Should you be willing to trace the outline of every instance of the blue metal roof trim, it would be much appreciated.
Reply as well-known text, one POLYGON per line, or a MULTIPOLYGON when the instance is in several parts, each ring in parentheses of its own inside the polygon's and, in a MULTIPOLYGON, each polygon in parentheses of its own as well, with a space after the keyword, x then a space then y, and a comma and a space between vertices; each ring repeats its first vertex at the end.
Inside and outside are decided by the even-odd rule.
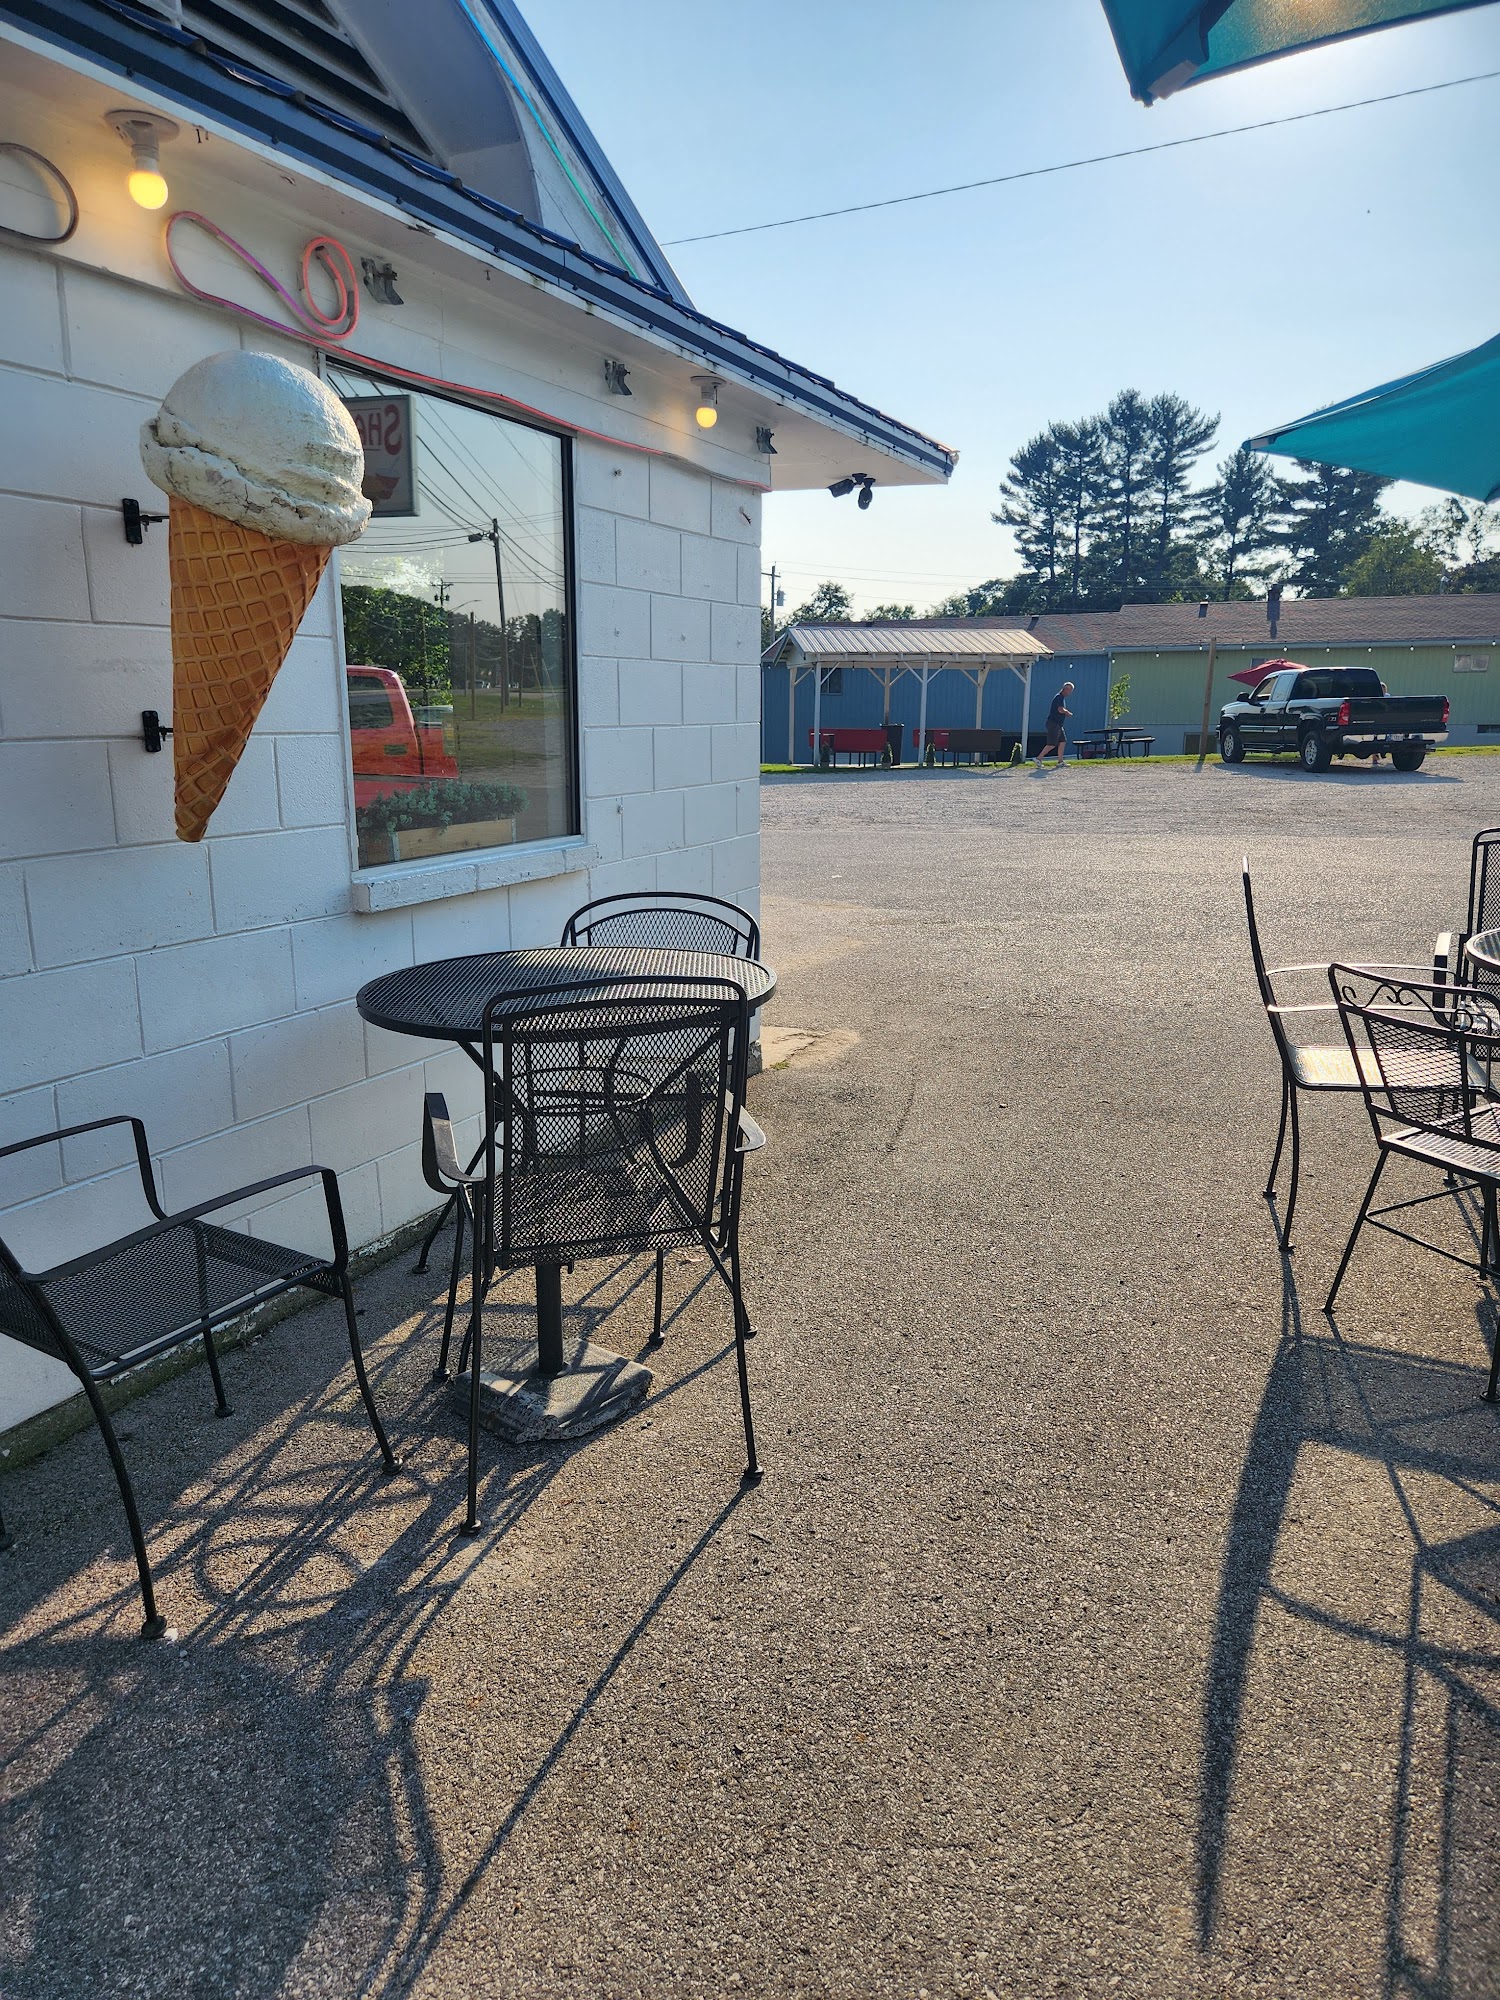
POLYGON ((566 239, 465 186, 452 174, 406 151, 391 139, 238 59, 217 53, 199 38, 123 0, 0 0, 0 19, 56 47, 73 51, 285 152, 288 156, 400 208, 415 218, 695 350, 707 362, 737 370, 754 385, 786 395, 810 413, 861 429, 867 440, 947 476, 956 461, 955 452, 837 388, 835 384, 679 301, 664 288, 630 276, 566 239))

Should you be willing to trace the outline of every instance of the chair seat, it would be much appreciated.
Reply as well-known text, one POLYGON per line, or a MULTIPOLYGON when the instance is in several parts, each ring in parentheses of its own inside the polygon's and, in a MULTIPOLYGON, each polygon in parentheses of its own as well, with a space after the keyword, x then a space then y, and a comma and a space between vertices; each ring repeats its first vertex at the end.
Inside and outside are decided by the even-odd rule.
POLYGON ((1432 1127, 1416 1127, 1387 1131, 1382 1142, 1390 1149, 1464 1175, 1500 1182, 1500 1103, 1488 1103, 1471 1109, 1466 1133, 1462 1117, 1443 1121, 1444 1127, 1457 1128, 1439 1130, 1432 1127), (1475 1138, 1488 1143, 1475 1144, 1475 1138))
POLYGON ((105 1248, 81 1267, 55 1277, 40 1277, 38 1288, 96 1373, 111 1373, 126 1359, 159 1350, 249 1307, 261 1296, 279 1291, 330 1269, 326 1259, 215 1225, 169 1220, 105 1248))
MULTIPOLYGON (((1345 1045, 1290 1045, 1288 1054, 1295 1082, 1301 1088, 1310 1090, 1353 1091, 1361 1087, 1350 1048, 1345 1045)), ((1377 1091, 1383 1088, 1385 1082, 1372 1049, 1361 1049, 1360 1060, 1364 1081, 1377 1091)), ((1411 1077, 1404 1077, 1402 1057, 1387 1052, 1387 1067, 1390 1082, 1398 1086, 1404 1081, 1417 1082, 1421 1080, 1414 1069, 1411 1077)), ((1469 1065, 1471 1087, 1480 1093, 1489 1089, 1489 1080, 1482 1065, 1470 1057, 1469 1065)), ((1425 1071, 1427 1058, 1413 1058, 1413 1063, 1420 1061, 1425 1071)))

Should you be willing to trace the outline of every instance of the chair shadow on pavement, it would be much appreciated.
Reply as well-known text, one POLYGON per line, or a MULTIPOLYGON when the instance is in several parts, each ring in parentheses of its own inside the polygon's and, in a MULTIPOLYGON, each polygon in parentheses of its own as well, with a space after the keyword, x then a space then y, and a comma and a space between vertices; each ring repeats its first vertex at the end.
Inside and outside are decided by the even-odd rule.
MULTIPOLYGON (((538 1743, 511 1795, 496 1797, 479 1853, 455 1854, 433 1807, 415 1730, 426 1706, 466 1691, 430 1682, 423 1661, 456 1656, 422 1644, 480 1565, 506 1566, 509 1540, 570 1459, 572 1449, 482 1443, 481 1536, 459 1537, 464 1475, 463 1420, 449 1386, 431 1383, 442 1305, 423 1293, 400 1340, 371 1339, 372 1371, 403 1467, 384 1480, 326 1308, 299 1315, 225 1359, 238 1440, 208 1419, 201 1369, 159 1388, 125 1417, 157 1579, 166 1614, 184 1616, 180 1643, 142 1644, 133 1568, 97 1437, 83 1432, 18 1475, 17 1544, 0 1567, 0 1863, 10 1908, 0 1943, 0 1989, 8 2000, 52 2000, 112 1992, 195 2000, 306 1990, 363 1996, 406 1992, 642 1634, 735 1509, 738 1488, 680 1557, 550 1742, 538 1743), (175 1450, 149 1450, 168 1425, 175 1450)), ((570 1307, 595 1334, 609 1307, 640 1284, 624 1266, 570 1307)))
MULTIPOLYGON (((1456 2000, 1491 1992, 1500 1954, 1500 1430, 1496 1407, 1483 1402, 1484 1363, 1467 1366, 1360 1343, 1320 1313, 1313 1332, 1304 1325, 1290 1258, 1283 1256, 1282 1335, 1245 1455, 1223 1565, 1203 1706, 1195 1887, 1199 1946, 1210 1950, 1220 1921, 1238 1775, 1258 1621, 1270 1608, 1364 1649, 1373 1672, 1400 1673, 1390 1817, 1369 1832, 1371 1849, 1386 1840, 1382 1992, 1395 2000, 1456 2000), (1278 1544, 1287 1525, 1299 1462, 1309 1447, 1354 1455, 1373 1471, 1396 1539, 1370 1548, 1368 1591, 1378 1567, 1386 1596, 1404 1599, 1397 1616, 1370 1615, 1279 1580, 1278 1544), (1455 1536, 1448 1532, 1460 1516, 1471 1525, 1455 1536)), ((1487 1301, 1477 1311, 1484 1349, 1493 1335, 1494 1307, 1487 1301)), ((1332 1773, 1345 1746, 1321 1738, 1316 1746, 1332 1773)), ((1382 1682, 1373 1678, 1366 1699, 1382 1701, 1382 1682)))

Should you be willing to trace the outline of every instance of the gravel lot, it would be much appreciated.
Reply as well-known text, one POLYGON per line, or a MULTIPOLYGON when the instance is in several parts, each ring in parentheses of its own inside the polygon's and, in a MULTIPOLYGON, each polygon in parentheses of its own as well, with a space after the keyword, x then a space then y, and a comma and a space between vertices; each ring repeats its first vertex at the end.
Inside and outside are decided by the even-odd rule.
MULTIPOLYGON (((1296 1256, 1281 1260, 1260 1190, 1274 1134, 1278 1078, 1249 975, 1237 866, 1250 851, 1272 960, 1425 957, 1436 929, 1460 922, 1471 833, 1500 819, 1500 759, 1454 756, 1416 775, 1176 766, 769 780, 764 788, 766 953, 782 975, 769 1025, 848 1035, 755 1082, 751 1105, 772 1136, 746 1197, 752 1381, 767 1479, 742 1497, 727 1301, 686 1255, 671 1270, 677 1312, 644 1413, 569 1453, 485 1449, 485 1534, 462 1540, 462 1422, 430 1377, 439 1286, 396 1263, 361 1286, 367 1332, 404 1472, 379 1480, 334 1314, 300 1314, 227 1360, 233 1419, 217 1424, 202 1370, 151 1395, 123 1418, 176 1645, 142 1647, 124 1527, 97 1437, 84 1434, 3 1484, 17 1548, 1 1562, 3 2000, 308 1996, 984 1995, 1467 1997, 1500 1995, 1500 1437, 1480 1392, 1493 1316, 1470 1274, 1375 1235, 1360 1247, 1333 1326, 1318 1310, 1373 1153, 1356 1103, 1310 1106, 1296 1256)), ((579 1269, 572 1327, 634 1355, 650 1327, 649 1266, 579 1269)), ((1446 1205, 1426 1213, 1455 1249, 1464 1224, 1446 1205)))

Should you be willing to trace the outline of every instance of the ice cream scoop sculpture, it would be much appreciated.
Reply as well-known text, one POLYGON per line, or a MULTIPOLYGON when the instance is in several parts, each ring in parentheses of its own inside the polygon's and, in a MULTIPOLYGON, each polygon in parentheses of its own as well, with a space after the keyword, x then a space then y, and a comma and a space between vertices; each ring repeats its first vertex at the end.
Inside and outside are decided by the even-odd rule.
POLYGON ((359 435, 343 403, 309 371, 271 355, 231 349, 200 361, 179 377, 141 433, 142 458, 148 477, 170 496, 169 560, 174 677, 172 721, 177 835, 198 842, 221 799, 334 548, 360 535, 372 509, 361 493, 363 456, 359 435))

